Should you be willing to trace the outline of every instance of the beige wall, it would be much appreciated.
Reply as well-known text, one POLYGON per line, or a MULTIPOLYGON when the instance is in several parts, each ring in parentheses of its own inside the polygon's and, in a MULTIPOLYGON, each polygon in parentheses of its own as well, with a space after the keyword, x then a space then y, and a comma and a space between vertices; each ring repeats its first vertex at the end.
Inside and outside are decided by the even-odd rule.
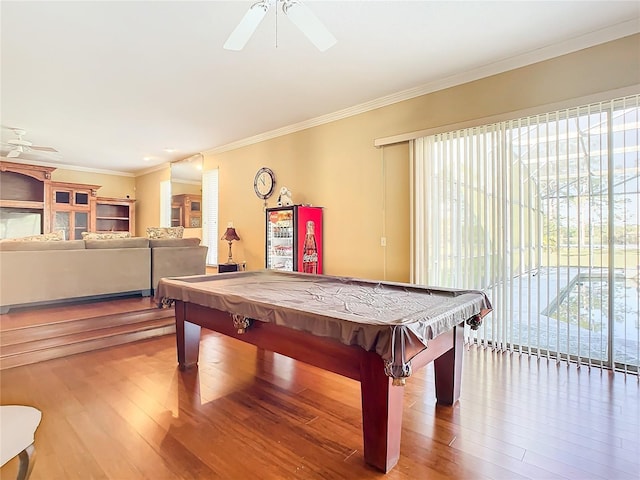
MULTIPOLYGON (((267 166, 275 171, 278 189, 285 184, 292 192, 294 203, 310 203, 324 207, 324 273, 400 281, 409 281, 409 146, 404 143, 378 149, 373 146, 374 139, 517 111, 634 85, 640 83, 640 34, 557 58, 433 93, 296 133, 219 154, 204 153, 204 170, 219 168, 220 227, 232 220, 242 240, 233 244, 234 259, 247 262, 248 270, 264 267, 265 222, 262 202, 253 193, 253 177, 260 167, 267 166), (384 234, 388 245, 382 248, 379 241, 384 234)), ((221 260, 225 256, 227 245, 220 241, 221 260)), ((269 206, 275 206, 277 194, 269 200, 269 206)))
POLYGON ((111 175, 61 169, 56 169, 52 174, 52 181, 99 185, 102 187, 98 189, 97 195, 101 197, 122 198, 135 198, 135 178, 131 176, 111 175))
POLYGON ((170 181, 171 173, 168 164, 167 167, 147 174, 135 177, 136 203, 136 236, 146 236, 146 228, 160 226, 160 186, 162 181, 170 181))

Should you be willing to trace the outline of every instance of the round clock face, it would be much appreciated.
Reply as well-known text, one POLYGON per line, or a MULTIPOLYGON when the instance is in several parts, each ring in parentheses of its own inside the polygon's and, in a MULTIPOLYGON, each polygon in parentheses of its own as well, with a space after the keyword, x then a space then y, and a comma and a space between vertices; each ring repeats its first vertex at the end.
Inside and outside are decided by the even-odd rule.
POLYGON ((268 169, 270 168, 262 167, 256 174, 254 181, 254 189, 258 197, 265 200, 270 197, 273 193, 275 189, 275 176, 272 170, 268 169))

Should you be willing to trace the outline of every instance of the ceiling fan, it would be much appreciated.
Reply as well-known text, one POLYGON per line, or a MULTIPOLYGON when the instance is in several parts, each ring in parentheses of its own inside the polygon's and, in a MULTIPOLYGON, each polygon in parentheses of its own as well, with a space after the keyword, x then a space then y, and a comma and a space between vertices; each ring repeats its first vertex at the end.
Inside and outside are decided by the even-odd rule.
POLYGON ((282 3, 282 11, 320 51, 325 51, 335 44, 337 40, 311 10, 299 1, 295 0, 262 0, 252 5, 228 38, 223 47, 224 49, 237 51, 242 50, 261 22, 269 9, 273 4, 282 3))
POLYGON ((55 153, 59 153, 56 149, 49 147, 35 146, 29 141, 23 139, 23 136, 26 135, 26 131, 18 128, 10 128, 16 136, 16 138, 7 140, 7 141, 3 143, 11 148, 6 155, 9 158, 17 158, 23 153, 27 153, 33 151, 38 151, 55 153))

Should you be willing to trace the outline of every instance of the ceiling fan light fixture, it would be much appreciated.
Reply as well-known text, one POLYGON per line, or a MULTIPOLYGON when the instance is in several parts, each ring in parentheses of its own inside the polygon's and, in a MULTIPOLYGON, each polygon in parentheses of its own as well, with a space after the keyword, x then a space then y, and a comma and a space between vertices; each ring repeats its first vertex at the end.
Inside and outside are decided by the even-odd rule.
POLYGON ((337 43, 337 39, 329 31, 319 19, 307 6, 296 0, 284 0, 282 5, 283 11, 296 27, 322 52, 324 52, 337 43))
POLYGON ((264 0, 254 4, 245 14, 239 23, 227 39, 223 46, 224 49, 236 51, 242 50, 261 22, 269 9, 271 1, 267 0, 264 0))
POLYGON ((16 139, 9 139, 7 142, 8 144, 13 145, 17 147, 29 147, 33 144, 31 142, 18 138, 16 139))
POLYGON ((56 153, 60 153, 52 147, 34 146, 32 142, 22 139, 23 135, 26 135, 26 130, 15 128, 10 128, 16 136, 16 138, 9 139, 3 144, 12 148, 6 155, 9 158, 17 158, 23 153, 33 153, 37 151, 56 153))

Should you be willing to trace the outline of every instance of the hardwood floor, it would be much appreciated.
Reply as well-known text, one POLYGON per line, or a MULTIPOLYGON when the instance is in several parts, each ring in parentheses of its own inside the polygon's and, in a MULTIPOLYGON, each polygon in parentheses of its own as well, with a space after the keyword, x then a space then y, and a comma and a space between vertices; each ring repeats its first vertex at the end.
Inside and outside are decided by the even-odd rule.
MULTIPOLYGON (((462 397, 454 407, 435 406, 432 367, 423 368, 406 383, 401 455, 398 465, 387 476, 371 469, 363 462, 359 383, 210 332, 203 335, 199 370, 179 372, 173 334, 0 371, 0 403, 33 405, 43 411, 43 420, 36 434, 37 457, 31 479, 269 479, 421 479, 425 478, 502 479, 637 479, 640 468, 640 389, 638 377, 474 348, 465 351, 462 397)), ((14 459, 0 470, 0 478, 14 478, 18 463, 14 459)))

